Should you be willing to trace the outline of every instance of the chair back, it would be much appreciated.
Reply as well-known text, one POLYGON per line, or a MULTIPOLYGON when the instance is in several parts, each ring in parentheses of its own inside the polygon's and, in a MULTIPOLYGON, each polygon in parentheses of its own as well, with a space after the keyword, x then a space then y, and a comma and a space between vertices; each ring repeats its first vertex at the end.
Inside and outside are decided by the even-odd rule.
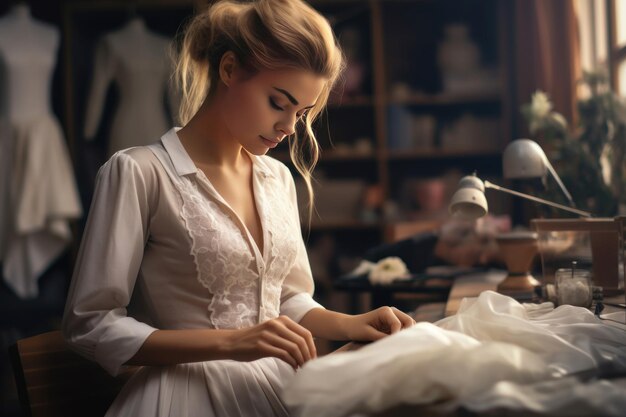
POLYGON ((69 349, 66 344, 60 331, 54 331, 19 340, 9 348, 20 402, 25 416, 36 417, 80 417, 103 416, 126 381, 136 372, 139 367, 129 367, 120 375, 113 377, 104 371, 99 365, 84 358, 69 349))

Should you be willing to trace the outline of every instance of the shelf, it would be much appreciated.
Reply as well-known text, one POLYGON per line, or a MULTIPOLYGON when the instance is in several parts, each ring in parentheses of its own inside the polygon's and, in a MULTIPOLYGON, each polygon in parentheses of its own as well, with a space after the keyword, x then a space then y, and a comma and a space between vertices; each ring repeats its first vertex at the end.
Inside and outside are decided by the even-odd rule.
MULTIPOLYGON (((322 151, 318 163, 331 162, 357 161, 370 162, 375 161, 377 157, 375 153, 364 154, 354 153, 350 153, 327 151, 322 151)), ((283 162, 287 163, 291 163, 290 157, 288 152, 276 152, 269 155, 274 158, 283 162)))
MULTIPOLYGON (((472 158, 479 157, 492 158, 501 157, 502 151, 493 149, 481 150, 466 150, 462 149, 456 150, 432 149, 400 149, 396 150, 389 150, 382 153, 382 158, 390 160, 404 160, 429 158, 434 159, 457 158, 472 158)), ((352 161, 373 162, 379 158, 379 153, 365 154, 360 154, 356 153, 352 154, 328 151, 322 153, 318 163, 333 162, 347 162, 352 161)), ((291 162, 288 152, 277 152, 269 155, 283 162, 287 163, 291 162)))
POLYGON ((376 158, 376 153, 351 153, 328 151, 323 151, 320 157, 320 162, 329 161, 335 161, 339 162, 344 161, 374 161, 376 158))
MULTIPOLYGON (((380 230, 382 226, 380 222, 368 223, 356 220, 335 220, 333 221, 315 221, 311 223, 310 231, 321 231, 344 230, 348 229, 357 230, 380 230)), ((307 229, 307 224, 303 222, 303 228, 307 229)))
POLYGON ((374 99, 370 96, 356 96, 354 97, 343 97, 338 101, 330 101, 329 99, 328 106, 329 109, 340 109, 354 107, 365 107, 374 105, 374 99))
POLYGON ((478 103, 492 104, 493 103, 499 103, 501 100, 499 93, 482 94, 478 93, 474 94, 466 94, 440 93, 442 94, 430 95, 426 95, 422 94, 418 95, 413 95, 400 99, 396 99, 389 97, 387 100, 388 104, 393 104, 415 106, 436 106, 459 105, 478 103))
POLYGON ((424 149, 423 150, 417 149, 409 149, 405 150, 391 150, 387 152, 387 158, 390 160, 401 160, 427 158, 460 158, 483 157, 501 157, 502 153, 498 150, 462 150, 424 149))

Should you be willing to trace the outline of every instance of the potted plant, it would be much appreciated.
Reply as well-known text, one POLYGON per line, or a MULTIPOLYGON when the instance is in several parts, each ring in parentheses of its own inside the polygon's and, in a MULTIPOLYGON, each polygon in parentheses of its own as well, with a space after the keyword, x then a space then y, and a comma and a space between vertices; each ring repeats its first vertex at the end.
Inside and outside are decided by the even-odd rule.
MULTIPOLYGON (((612 217, 621 214, 626 214, 626 128, 626 101, 610 89, 606 74, 602 72, 585 72, 581 82, 587 86, 590 92, 589 97, 578 100, 579 125, 573 129, 569 128, 566 120, 562 115, 552 110, 552 103, 544 92, 538 91, 533 94, 531 103, 522 106, 522 112, 529 124, 530 134, 543 145, 578 207, 591 212, 596 216, 612 217)), ((559 193, 553 193, 548 189, 550 199, 567 204, 559 193)))

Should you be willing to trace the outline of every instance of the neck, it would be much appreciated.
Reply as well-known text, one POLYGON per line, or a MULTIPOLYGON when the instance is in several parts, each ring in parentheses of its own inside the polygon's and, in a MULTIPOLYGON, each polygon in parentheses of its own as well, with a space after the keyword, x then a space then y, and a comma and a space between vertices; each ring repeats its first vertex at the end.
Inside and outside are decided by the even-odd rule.
POLYGON ((146 30, 144 21, 140 18, 139 17, 135 17, 128 23, 127 27, 132 30, 137 32, 146 30))
POLYGON ((192 118, 178 133, 182 143, 191 158, 197 165, 212 166, 222 169, 237 170, 242 164, 247 164, 247 153, 235 138, 234 139, 222 121, 219 109, 219 90, 211 97, 207 98, 198 111, 192 118))
POLYGON ((12 8, 11 14, 14 16, 21 18, 29 18, 30 16, 30 9, 28 5, 24 3, 19 3, 12 8))

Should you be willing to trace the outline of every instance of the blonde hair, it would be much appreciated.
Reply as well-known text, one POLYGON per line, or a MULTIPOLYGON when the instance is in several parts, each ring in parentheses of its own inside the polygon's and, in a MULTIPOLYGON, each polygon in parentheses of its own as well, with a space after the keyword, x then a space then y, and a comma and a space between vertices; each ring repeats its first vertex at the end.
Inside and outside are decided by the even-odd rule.
POLYGON ((185 125, 198 110, 206 97, 212 93, 218 84, 220 61, 225 52, 232 51, 241 65, 252 73, 262 70, 293 68, 311 71, 327 80, 314 107, 310 109, 302 119, 304 123, 304 139, 300 140, 297 133, 289 137, 290 158, 305 181, 309 196, 309 223, 312 216, 313 206, 312 171, 318 160, 320 149, 311 125, 324 109, 333 86, 344 68, 344 58, 337 41, 327 20, 315 10, 301 0, 261 0, 245 3, 229 0, 217 2, 193 18, 185 29, 176 70, 177 79, 183 96, 180 111, 180 122, 185 125))

